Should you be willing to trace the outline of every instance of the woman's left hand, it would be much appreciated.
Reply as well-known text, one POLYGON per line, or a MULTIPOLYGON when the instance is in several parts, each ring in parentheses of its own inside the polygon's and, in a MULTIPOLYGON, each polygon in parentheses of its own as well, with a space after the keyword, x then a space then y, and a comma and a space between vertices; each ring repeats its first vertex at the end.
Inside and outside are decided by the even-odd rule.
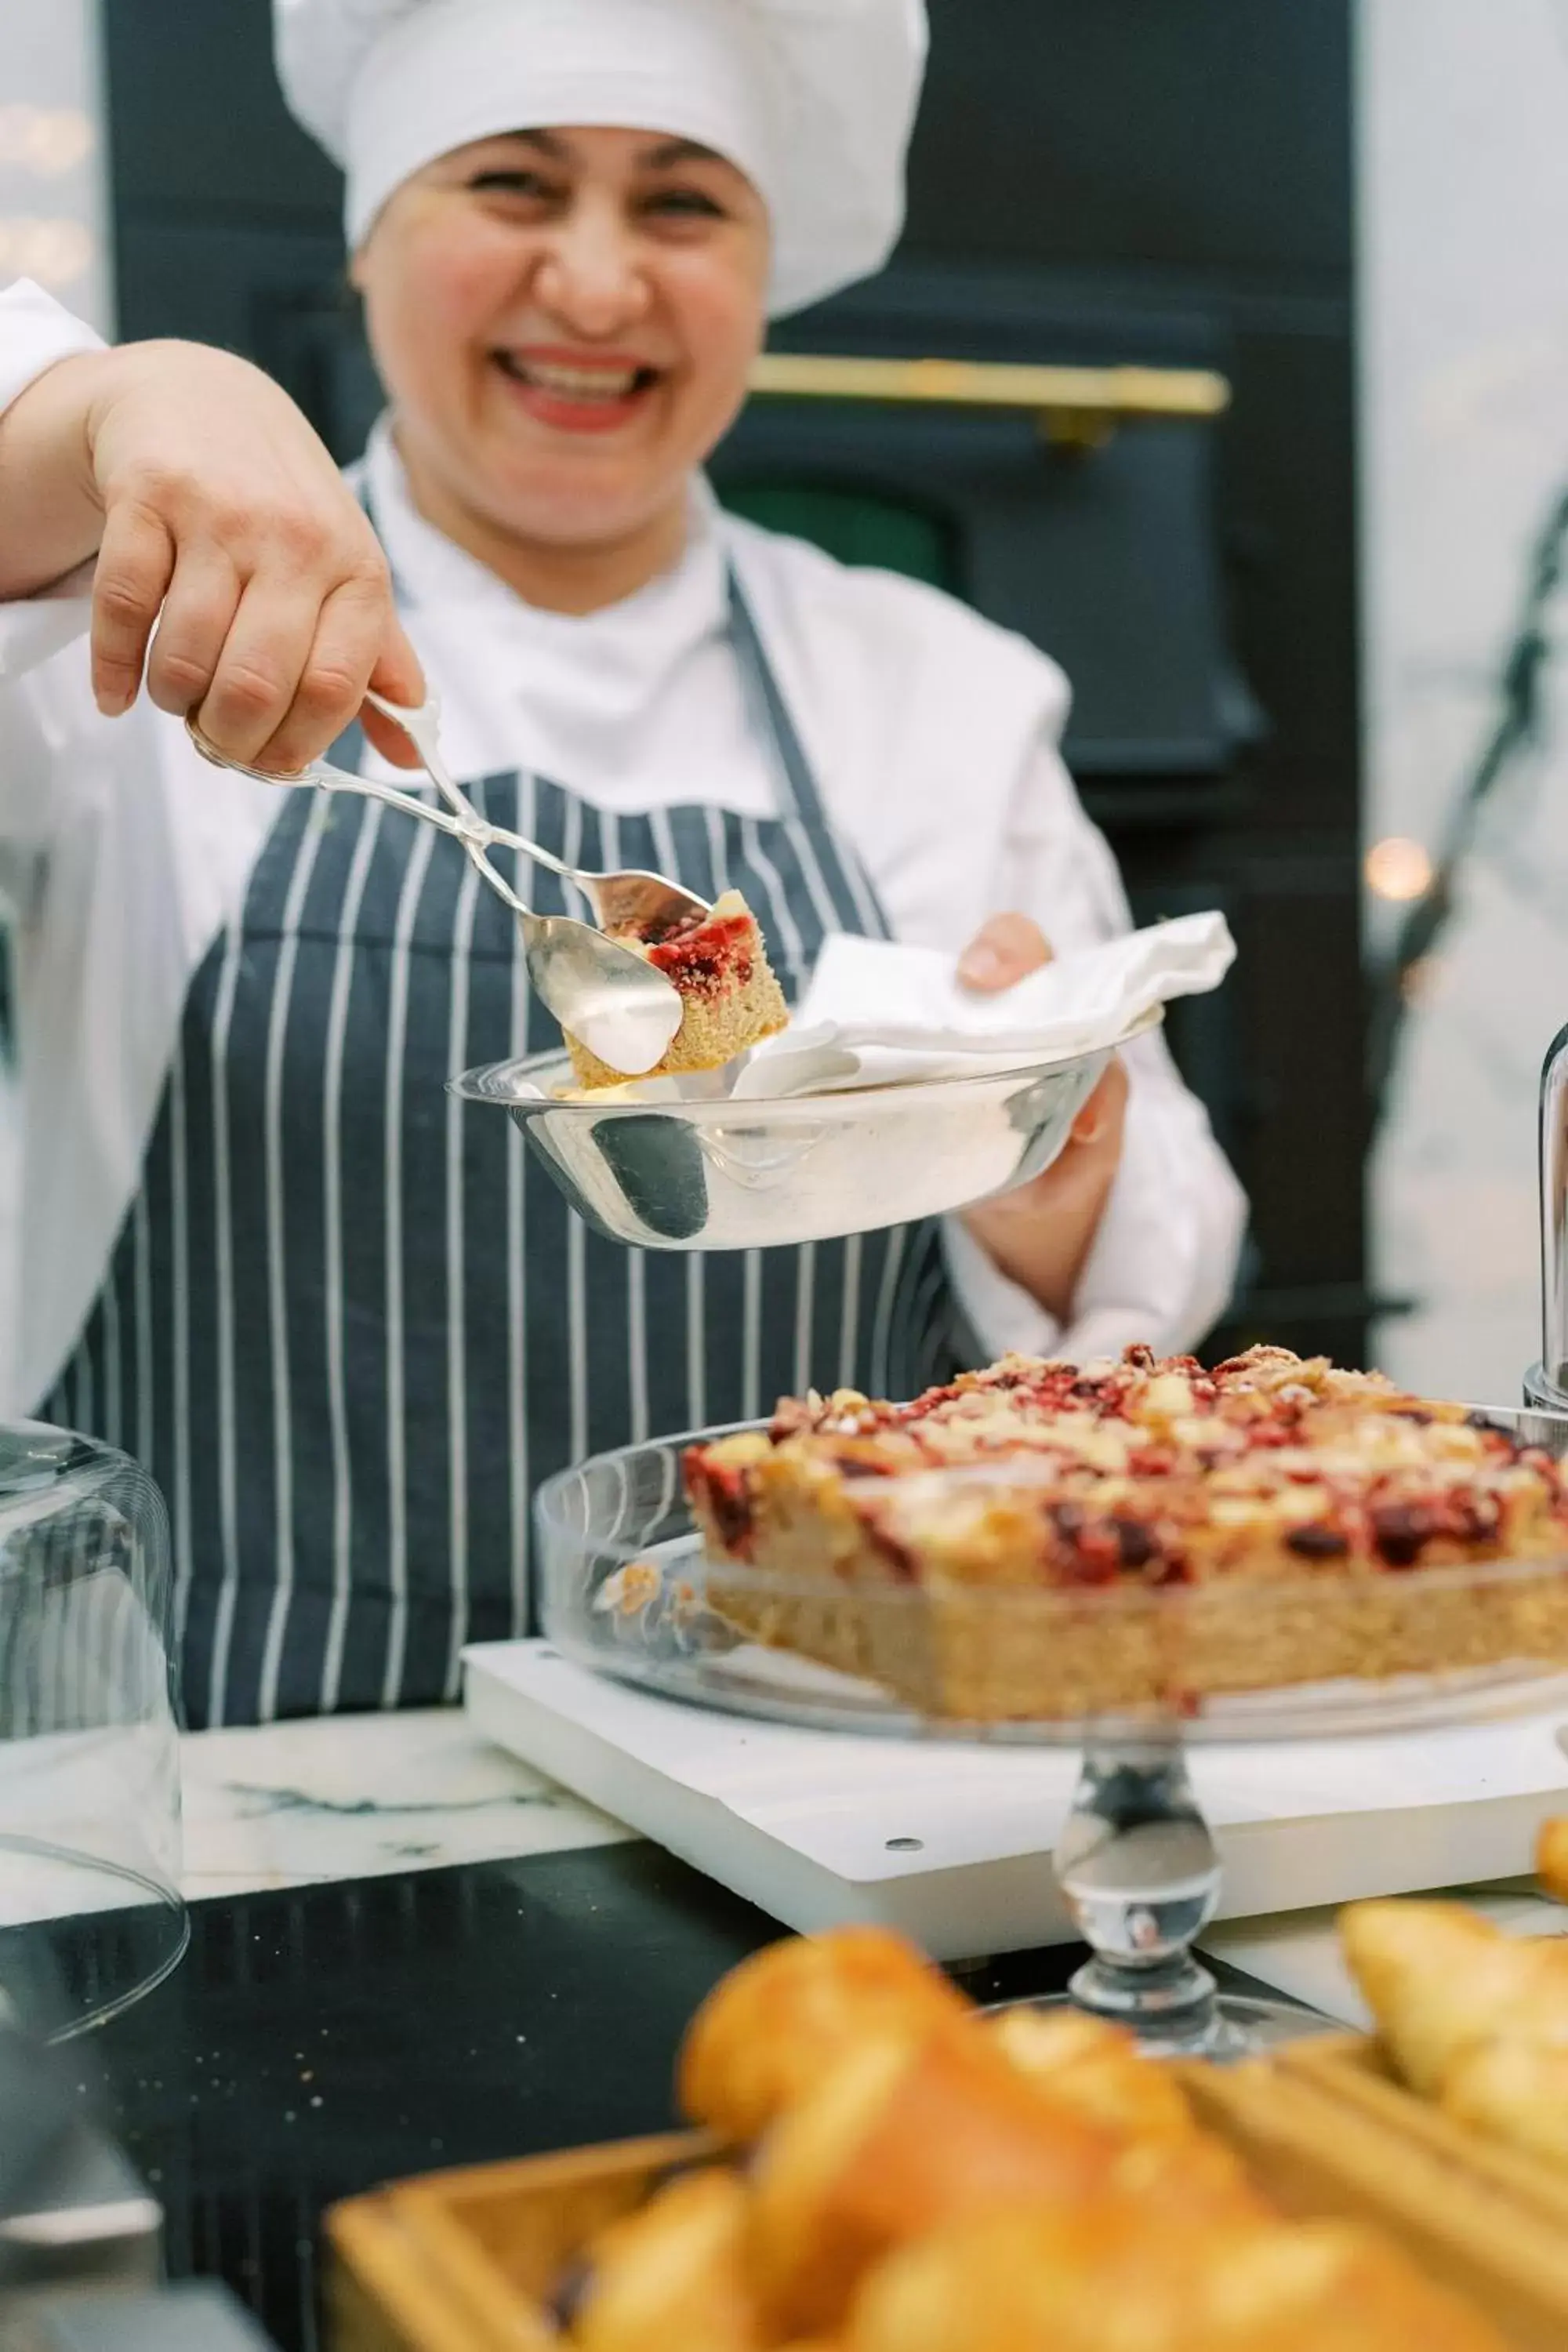
MULTIPOLYGON (((1068 1143, 1052 1164, 1028 1183, 965 1212, 965 1224, 1004 1274, 1031 1294, 1059 1323, 1068 1321, 1079 1278, 1105 1209, 1121 1160, 1128 1095, 1128 1077, 1120 1058, 1114 1058, 1073 1124, 1068 1143)), ((1050 945, 1033 920, 1018 913, 1005 913, 991 919, 965 950, 957 967, 961 982, 980 992, 996 992, 1010 987, 1053 959, 1050 945)))

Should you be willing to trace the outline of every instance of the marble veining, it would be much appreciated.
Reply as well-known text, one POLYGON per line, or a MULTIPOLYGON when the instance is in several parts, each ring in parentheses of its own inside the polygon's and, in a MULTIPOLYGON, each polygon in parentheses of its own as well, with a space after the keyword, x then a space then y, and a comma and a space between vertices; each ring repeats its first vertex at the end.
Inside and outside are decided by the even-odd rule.
POLYGON ((474 1733, 457 1708, 376 1716, 331 1717, 189 1735, 182 1743, 185 1894, 192 1899, 604 1844, 633 1833, 474 1733))

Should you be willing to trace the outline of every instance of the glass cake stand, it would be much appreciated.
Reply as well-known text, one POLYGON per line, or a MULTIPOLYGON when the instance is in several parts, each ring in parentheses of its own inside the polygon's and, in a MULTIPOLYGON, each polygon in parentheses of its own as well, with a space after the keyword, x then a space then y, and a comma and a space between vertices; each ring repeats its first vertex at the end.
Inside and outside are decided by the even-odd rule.
MULTIPOLYGON (((562 1654, 595 1671, 685 1703, 819 1730, 906 1738, 1079 1746, 1082 1766, 1053 1860, 1059 1891, 1091 1954, 1071 1982, 1076 2005, 1133 2028, 1150 2052, 1234 2055, 1317 2029, 1299 2007, 1222 1993, 1192 1948, 1219 1905, 1221 1863, 1186 1767, 1189 1745, 1377 1733, 1489 1719, 1568 1703, 1568 1559, 1436 1569, 1351 1580, 1306 1575, 1275 1583, 1057 1592, 1003 1587, 937 1594, 906 1582, 868 1589, 832 1579, 777 1579, 709 1560, 684 1496, 680 1458, 692 1439, 674 1436, 603 1454, 545 1482, 536 1502, 543 1631, 562 1654), (1253 1687, 1268 1655, 1310 1662, 1314 1677, 1253 1687)), ((1487 1416, 1559 1454, 1568 1449, 1568 1419, 1500 1412, 1487 1416)), ((1016 1465, 979 1475, 1020 1483, 1016 1465)))

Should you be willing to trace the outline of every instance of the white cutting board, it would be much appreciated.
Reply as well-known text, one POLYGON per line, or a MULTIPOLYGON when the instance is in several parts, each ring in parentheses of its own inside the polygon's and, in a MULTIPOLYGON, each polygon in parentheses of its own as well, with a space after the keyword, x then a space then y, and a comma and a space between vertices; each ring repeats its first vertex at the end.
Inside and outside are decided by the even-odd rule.
MULTIPOLYGON (((938 1959, 952 1961, 1068 1940, 1073 1932, 1056 1892, 1049 1861, 1077 1778, 1075 1752, 889 1739, 793 1729, 692 1707, 632 1689, 574 1666, 541 1640, 475 1646, 466 1654, 466 1704, 474 1725, 487 1736, 797 1930, 866 1919, 903 1928, 938 1959)), ((1551 1710, 1506 1721, 1364 1737, 1194 1747, 1191 1770, 1226 1864, 1221 1917, 1247 1917, 1383 1894, 1483 1883, 1528 1871, 1538 1822, 1568 1808, 1568 1760, 1555 1736, 1565 1714, 1560 1688, 1551 1710)))

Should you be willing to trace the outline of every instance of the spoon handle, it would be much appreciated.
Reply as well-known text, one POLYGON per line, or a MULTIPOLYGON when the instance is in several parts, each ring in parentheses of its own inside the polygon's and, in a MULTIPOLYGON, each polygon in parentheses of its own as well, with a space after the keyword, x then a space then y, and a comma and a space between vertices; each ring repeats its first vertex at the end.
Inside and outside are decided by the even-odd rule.
POLYGON ((461 841, 466 854, 476 870, 510 908, 528 934, 541 919, 490 860, 487 841, 469 828, 455 824, 451 828, 461 841))
POLYGON ((529 837, 491 824, 475 810, 444 761, 438 740, 438 701, 432 696, 418 709, 397 705, 374 690, 366 690, 365 700, 408 734, 434 783, 451 809, 468 824, 474 838, 508 846, 569 882, 580 883, 576 871, 529 837))
POLYGON ((404 789, 318 761, 293 774, 279 774, 229 758, 208 741, 189 716, 185 725, 195 750, 212 764, 283 789, 305 787, 378 800, 458 839, 478 875, 504 903, 521 926, 529 976, 538 996, 565 1028, 613 1060, 627 1035, 628 992, 641 1002, 632 1024, 637 1050, 649 1048, 647 1060, 633 1067, 651 1067, 679 1026, 682 1002, 670 981, 593 926, 564 918, 544 918, 530 907, 492 863, 489 845, 502 841, 574 880, 573 871, 524 838, 492 826, 471 804, 420 736, 431 734, 426 713, 405 713, 390 704, 384 707, 409 732, 447 807, 440 808, 404 789), (409 715, 424 724, 419 730, 405 725, 409 715), (605 994, 620 1002, 605 1013, 605 994))
POLYGON ((350 793, 383 802, 457 837, 489 830, 471 811, 466 818, 437 807, 402 788, 337 768, 323 761, 313 761, 301 770, 289 773, 268 771, 234 759, 217 750, 201 731, 193 719, 186 717, 185 730, 196 751, 211 765, 283 790, 310 788, 331 793, 350 793))
POLYGON ((578 872, 530 838, 487 822, 484 830, 489 841, 511 849, 527 857, 530 861, 552 872, 578 887, 582 887, 578 872))

